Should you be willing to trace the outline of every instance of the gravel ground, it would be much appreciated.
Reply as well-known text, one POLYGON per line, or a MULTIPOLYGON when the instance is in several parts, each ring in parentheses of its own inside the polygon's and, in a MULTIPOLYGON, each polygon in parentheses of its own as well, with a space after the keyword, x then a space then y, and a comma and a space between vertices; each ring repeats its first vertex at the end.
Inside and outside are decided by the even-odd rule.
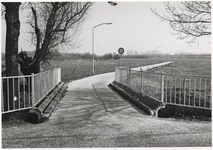
POLYGON ((68 90, 56 110, 52 115, 49 121, 37 125, 27 124, 18 127, 6 128, 2 127, 2 148, 70 148, 91 147, 95 148, 112 147, 204 147, 212 147, 212 139, 211 122, 201 121, 192 121, 156 118, 147 115, 142 111, 137 109, 128 102, 124 100, 106 86, 114 79, 114 73, 105 74, 94 76, 74 81, 68 84, 68 90))

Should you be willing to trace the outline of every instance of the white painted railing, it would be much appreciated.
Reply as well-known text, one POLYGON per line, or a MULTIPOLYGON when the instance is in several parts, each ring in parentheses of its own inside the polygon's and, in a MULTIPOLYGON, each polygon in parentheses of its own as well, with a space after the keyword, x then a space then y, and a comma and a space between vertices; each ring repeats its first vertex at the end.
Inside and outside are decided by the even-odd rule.
POLYGON ((57 84, 61 82, 61 68, 54 68, 56 69, 36 74, 34 74, 26 76, 18 76, 6 77, 2 77, 1 104, 1 111, 2 113, 6 113, 25 109, 28 109, 34 106, 50 92, 57 84))
POLYGON ((201 108, 210 109, 212 108, 211 89, 211 77, 205 76, 180 75, 166 74, 162 73, 158 73, 143 71, 131 70, 127 67, 120 67, 116 68, 115 75, 115 80, 133 89, 157 100, 169 104, 178 105, 201 108))

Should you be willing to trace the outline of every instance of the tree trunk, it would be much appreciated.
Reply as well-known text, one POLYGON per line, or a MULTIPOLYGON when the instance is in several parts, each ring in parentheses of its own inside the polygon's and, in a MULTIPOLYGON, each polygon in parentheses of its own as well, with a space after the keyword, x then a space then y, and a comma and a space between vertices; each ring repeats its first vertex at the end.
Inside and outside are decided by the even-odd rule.
MULTIPOLYGON (((19 13, 19 7, 21 3, 19 2, 13 2, 15 3, 8 2, 4 2, 2 3, 5 7, 5 11, 6 11, 5 15, 6 25, 7 26, 6 33, 6 52, 5 50, 6 56, 6 76, 17 76, 18 74, 18 49, 18 40, 20 32, 19 33, 20 28, 19 13)), ((4 92, 7 93, 6 96, 5 103, 4 103, 6 108, 10 110, 16 109, 15 108, 15 104, 14 100, 18 99, 18 82, 17 78, 15 79, 11 79, 8 79, 6 86, 7 87, 4 92)))
POLYGON ((7 29, 6 30, 6 68, 6 76, 17 76, 18 74, 18 63, 17 59, 18 55, 18 40, 20 32, 19 33, 20 28, 19 13, 19 7, 21 3, 19 2, 15 3, 3 3, 6 9, 5 17, 7 29))

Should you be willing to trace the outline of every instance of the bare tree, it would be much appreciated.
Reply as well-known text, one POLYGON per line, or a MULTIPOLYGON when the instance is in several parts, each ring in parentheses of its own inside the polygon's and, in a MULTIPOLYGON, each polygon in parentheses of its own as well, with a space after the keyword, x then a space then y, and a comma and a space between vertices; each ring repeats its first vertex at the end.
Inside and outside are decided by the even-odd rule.
POLYGON ((24 75, 27 75, 32 73, 36 73, 40 72, 40 62, 46 62, 57 53, 60 48, 64 46, 73 46, 72 42, 73 42, 76 34, 80 26, 85 19, 87 11, 91 7, 93 3, 89 2, 42 2, 40 3, 29 3, 23 6, 31 9, 31 14, 30 12, 28 23, 32 27, 33 31, 31 33, 32 38, 31 42, 35 45, 35 53, 33 58, 29 58, 26 52, 19 52, 19 63, 21 67, 21 70, 24 75))
POLYGON ((164 3, 165 9, 167 13, 166 15, 162 15, 157 12, 156 9, 150 8, 154 14, 161 18, 162 22, 163 21, 169 22, 170 27, 175 31, 171 33, 177 35, 179 39, 190 39, 190 40, 186 42, 191 43, 195 42, 198 37, 209 36, 211 35, 211 1, 184 1, 182 2, 166 2, 164 3))

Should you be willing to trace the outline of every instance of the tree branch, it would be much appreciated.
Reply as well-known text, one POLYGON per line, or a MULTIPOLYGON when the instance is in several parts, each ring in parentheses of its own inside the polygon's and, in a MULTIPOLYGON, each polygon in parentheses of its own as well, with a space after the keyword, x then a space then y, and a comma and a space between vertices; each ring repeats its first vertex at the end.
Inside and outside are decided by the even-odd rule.
POLYGON ((196 38, 199 37, 211 35, 211 5, 210 7, 211 2, 210 1, 205 3, 206 2, 195 1, 197 2, 186 1, 188 2, 183 2, 177 3, 179 2, 174 3, 166 2, 164 3, 165 9, 166 9, 168 14, 165 16, 166 15, 161 15, 155 10, 151 8, 150 7, 151 11, 163 21, 169 22, 169 24, 173 31, 175 31, 181 40, 187 38, 191 37, 194 42, 196 38), (176 4, 177 5, 172 5, 172 4, 176 4))
MULTIPOLYGON (((36 49, 40 49, 40 31, 38 27, 38 23, 37 18, 36 11, 32 6, 31 9, 34 17, 35 23, 34 22, 35 26, 34 27, 37 41, 36 48, 36 49)), ((32 25, 31 24, 31 26, 32 26, 32 25)))

